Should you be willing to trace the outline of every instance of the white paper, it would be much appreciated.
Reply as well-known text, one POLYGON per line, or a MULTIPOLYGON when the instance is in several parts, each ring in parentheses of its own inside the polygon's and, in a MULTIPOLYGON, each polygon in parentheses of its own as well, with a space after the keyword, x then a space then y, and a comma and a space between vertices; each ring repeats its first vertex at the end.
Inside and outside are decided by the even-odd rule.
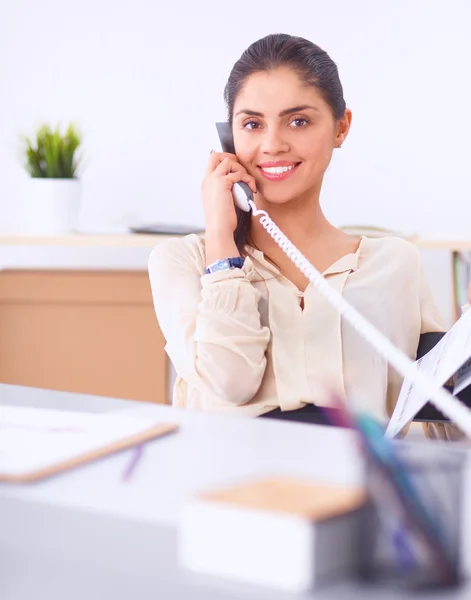
POLYGON ((72 459, 147 430, 156 425, 155 421, 107 413, 97 414, 11 406, 0 406, 0 473, 10 475, 22 475, 72 459))
MULTIPOLYGON (((431 376, 439 386, 443 386, 458 370, 461 366, 471 358, 471 310, 466 312, 444 336, 436 346, 416 363, 421 371, 431 376)), ((405 379, 403 383, 397 404, 386 431, 386 436, 395 437, 409 423, 430 399, 417 391, 414 385, 409 379, 405 379)))

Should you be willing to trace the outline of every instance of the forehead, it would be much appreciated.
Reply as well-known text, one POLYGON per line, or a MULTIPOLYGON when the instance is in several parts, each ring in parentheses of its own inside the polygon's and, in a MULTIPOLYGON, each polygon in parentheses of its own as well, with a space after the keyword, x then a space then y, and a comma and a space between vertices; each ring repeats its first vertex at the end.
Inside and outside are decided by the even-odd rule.
POLYGON ((249 109, 265 114, 278 113, 287 108, 306 104, 315 106, 322 110, 329 110, 319 91, 314 86, 305 84, 294 70, 288 67, 281 67, 275 70, 259 72, 250 75, 245 82, 235 101, 234 108, 234 114, 240 109, 249 109))

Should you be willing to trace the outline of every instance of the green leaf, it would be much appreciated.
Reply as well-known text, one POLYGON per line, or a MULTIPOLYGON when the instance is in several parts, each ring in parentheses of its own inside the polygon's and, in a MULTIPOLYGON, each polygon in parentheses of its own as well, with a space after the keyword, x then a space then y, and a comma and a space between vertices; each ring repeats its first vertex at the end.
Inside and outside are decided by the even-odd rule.
POLYGON ((44 124, 37 130, 34 143, 27 137, 23 137, 24 150, 26 159, 26 169, 32 177, 63 178, 74 178, 81 157, 77 156, 77 151, 81 143, 81 137, 76 127, 72 123, 68 126, 64 135, 62 136, 58 125, 54 131, 49 125, 44 124))

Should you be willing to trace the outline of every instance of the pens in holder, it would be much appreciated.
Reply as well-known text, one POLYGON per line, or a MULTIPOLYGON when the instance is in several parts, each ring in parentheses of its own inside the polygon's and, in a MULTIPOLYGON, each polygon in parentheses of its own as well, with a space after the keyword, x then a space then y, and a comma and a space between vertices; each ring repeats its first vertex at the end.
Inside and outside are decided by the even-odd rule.
POLYGON ((391 522, 387 527, 392 546, 396 555, 396 566, 399 571, 412 572, 417 564, 412 539, 419 539, 428 551, 435 569, 435 581, 444 584, 454 584, 458 579, 457 566, 453 562, 447 552, 443 527, 424 499, 411 475, 410 469, 400 456, 395 445, 384 436, 384 430, 380 424, 366 414, 355 414, 348 410, 340 399, 334 395, 330 400, 330 405, 337 409, 333 411, 324 411, 326 417, 333 425, 354 428, 359 435, 360 448, 372 470, 382 480, 378 491, 381 498, 382 514, 384 515, 385 505, 390 503, 398 509, 400 516, 396 520, 396 524, 391 527, 391 522))

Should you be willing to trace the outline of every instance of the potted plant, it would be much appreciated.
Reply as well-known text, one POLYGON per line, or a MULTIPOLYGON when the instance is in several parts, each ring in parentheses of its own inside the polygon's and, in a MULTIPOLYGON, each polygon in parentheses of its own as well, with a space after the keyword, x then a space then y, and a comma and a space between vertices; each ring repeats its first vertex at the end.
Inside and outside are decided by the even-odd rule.
POLYGON ((77 176, 77 169, 79 162, 77 151, 81 143, 81 136, 75 127, 71 124, 62 136, 58 126, 54 131, 47 125, 43 125, 38 130, 33 142, 29 137, 24 137, 26 161, 26 169, 31 177, 28 194, 26 200, 26 219, 29 231, 33 233, 44 234, 59 234, 73 231, 77 225, 80 203, 81 183, 77 176))

